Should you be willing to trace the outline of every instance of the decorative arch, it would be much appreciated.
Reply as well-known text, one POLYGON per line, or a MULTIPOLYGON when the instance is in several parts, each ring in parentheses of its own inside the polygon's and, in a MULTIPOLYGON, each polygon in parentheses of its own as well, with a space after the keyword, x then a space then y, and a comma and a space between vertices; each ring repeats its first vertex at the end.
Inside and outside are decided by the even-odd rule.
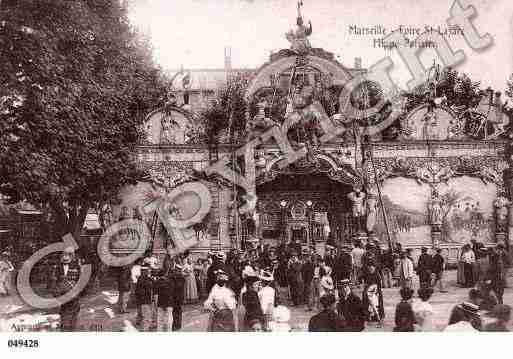
POLYGON ((272 75, 279 74, 287 71, 294 67, 299 62, 303 65, 308 65, 318 70, 322 73, 331 75, 332 77, 333 85, 337 85, 342 86, 353 78, 347 69, 337 62, 332 60, 328 60, 314 55, 309 55, 304 57, 292 56, 281 58, 264 65, 258 70, 257 74, 250 83, 245 93, 245 99, 248 101, 261 89, 269 86, 269 81, 272 75))
POLYGON ((193 114, 187 110, 174 106, 169 106, 157 109, 149 113, 146 117, 143 127, 146 134, 146 142, 153 145, 180 144, 185 144, 190 140, 191 132, 195 126, 193 114))
POLYGON ((257 177, 257 181, 258 185, 264 184, 273 180, 281 174, 294 174, 298 175, 305 174, 324 174, 331 179, 335 181, 343 184, 352 186, 360 180, 360 178, 352 168, 348 166, 340 166, 330 155, 322 153, 315 155, 316 161, 310 161, 305 158, 301 159, 295 163, 283 169, 278 168, 278 163, 282 160, 284 160, 286 156, 282 155, 275 158, 268 163, 265 170, 261 176, 257 177))

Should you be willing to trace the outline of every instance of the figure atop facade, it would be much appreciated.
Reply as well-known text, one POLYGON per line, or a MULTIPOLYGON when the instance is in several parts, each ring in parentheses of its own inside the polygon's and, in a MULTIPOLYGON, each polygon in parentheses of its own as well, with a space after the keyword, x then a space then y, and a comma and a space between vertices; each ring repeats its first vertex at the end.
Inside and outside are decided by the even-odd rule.
POLYGON ((301 55, 308 53, 311 47, 308 37, 312 34, 313 30, 311 21, 309 21, 309 27, 305 26, 301 12, 301 8, 303 4, 302 0, 299 0, 297 6, 297 10, 298 14, 297 19, 297 25, 296 29, 290 30, 286 35, 287 40, 291 43, 291 50, 301 55))

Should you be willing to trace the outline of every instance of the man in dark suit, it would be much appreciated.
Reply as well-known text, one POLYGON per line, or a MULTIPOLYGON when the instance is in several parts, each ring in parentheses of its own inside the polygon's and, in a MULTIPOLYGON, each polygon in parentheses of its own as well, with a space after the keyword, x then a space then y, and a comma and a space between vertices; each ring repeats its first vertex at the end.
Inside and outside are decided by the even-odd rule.
POLYGON ((339 294, 339 302, 337 306, 337 312, 346 320, 346 331, 353 332, 360 332, 364 330, 365 326, 365 321, 367 314, 360 298, 352 291, 350 279, 345 279, 338 282, 339 294))
MULTIPOLYGON (((55 297, 59 297, 71 291, 76 285, 78 283, 81 271, 81 267, 75 256, 75 252, 72 246, 64 249, 62 254, 60 263, 55 266, 54 267, 50 276, 50 287, 55 297)), ((61 322, 61 330, 65 332, 70 332, 76 330, 80 308, 80 300, 81 292, 76 297, 61 305, 59 311, 61 322)))
POLYGON ((173 268, 168 275, 169 279, 169 284, 172 289, 170 299, 170 303, 172 308, 172 314, 173 320, 172 327, 172 331, 179 331, 182 327, 182 308, 184 300, 185 292, 185 279, 182 273, 182 266, 176 263, 173 268))
POLYGON ((421 254, 418 261, 417 272, 419 279, 421 288, 426 288, 431 286, 432 261, 432 257, 428 253, 428 249, 425 247, 421 247, 421 254))
POLYGON ((290 289, 291 299, 294 306, 302 305, 303 301, 303 287, 302 268, 302 264, 299 260, 298 255, 294 252, 289 264, 288 273, 287 278, 290 289))
POLYGON ((335 305, 336 301, 335 296, 331 294, 327 294, 320 298, 320 302, 322 307, 322 311, 311 318, 309 322, 308 331, 311 332, 341 332, 346 330, 346 325, 343 318, 335 312, 335 305))
POLYGON ((341 281, 345 279, 350 279, 352 271, 352 259, 351 255, 346 247, 342 248, 340 254, 336 258, 333 269, 334 281, 337 282, 341 281))
POLYGON ((303 298, 306 303, 308 311, 312 310, 311 305, 310 297, 313 289, 312 287, 313 283, 314 271, 314 265, 312 261, 310 253, 305 253, 303 266, 302 267, 302 274, 304 289, 303 294, 303 298))
POLYGON ((490 261, 490 266, 488 272, 488 276, 487 281, 491 286, 497 298, 499 304, 503 304, 503 299, 504 289, 506 285, 507 268, 509 264, 509 259, 508 255, 505 251, 504 245, 498 244, 491 254, 490 261))

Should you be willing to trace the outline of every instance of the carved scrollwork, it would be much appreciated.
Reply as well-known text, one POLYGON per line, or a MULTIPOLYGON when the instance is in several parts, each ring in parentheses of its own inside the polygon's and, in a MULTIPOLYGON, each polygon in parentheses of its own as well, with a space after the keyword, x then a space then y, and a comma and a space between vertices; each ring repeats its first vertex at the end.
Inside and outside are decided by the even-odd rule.
POLYGON ((403 177, 412 178, 421 183, 426 183, 430 185, 434 185, 447 182, 449 179, 460 176, 468 176, 480 178, 483 182, 496 184, 500 190, 504 186, 502 177, 502 173, 507 166, 505 161, 497 157, 469 157, 431 158, 383 158, 375 160, 376 171, 378 174, 378 180, 381 182, 388 178, 397 177, 403 177))

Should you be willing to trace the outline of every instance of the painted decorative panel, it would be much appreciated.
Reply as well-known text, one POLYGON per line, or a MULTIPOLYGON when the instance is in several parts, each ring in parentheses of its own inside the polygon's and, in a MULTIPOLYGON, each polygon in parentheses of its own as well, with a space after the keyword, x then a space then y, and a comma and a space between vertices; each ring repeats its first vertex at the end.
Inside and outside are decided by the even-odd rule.
MULTIPOLYGON (((387 179, 382 186, 382 196, 383 202, 387 215, 389 231, 393 240, 408 246, 417 245, 427 245, 431 243, 430 227, 427 212, 427 203, 431 193, 430 185, 425 184, 421 184, 413 179, 401 177, 387 179)), ((387 239, 387 235, 382 212, 379 208, 375 230, 382 243, 386 243, 387 239)))
POLYGON ((483 242, 490 242, 494 237, 494 218, 493 220, 494 207, 493 203, 497 195, 497 186, 492 183, 485 183, 478 178, 465 176, 451 179, 445 184, 440 186, 440 190, 444 213, 442 228, 442 241, 450 243, 467 243, 474 238, 483 242))

